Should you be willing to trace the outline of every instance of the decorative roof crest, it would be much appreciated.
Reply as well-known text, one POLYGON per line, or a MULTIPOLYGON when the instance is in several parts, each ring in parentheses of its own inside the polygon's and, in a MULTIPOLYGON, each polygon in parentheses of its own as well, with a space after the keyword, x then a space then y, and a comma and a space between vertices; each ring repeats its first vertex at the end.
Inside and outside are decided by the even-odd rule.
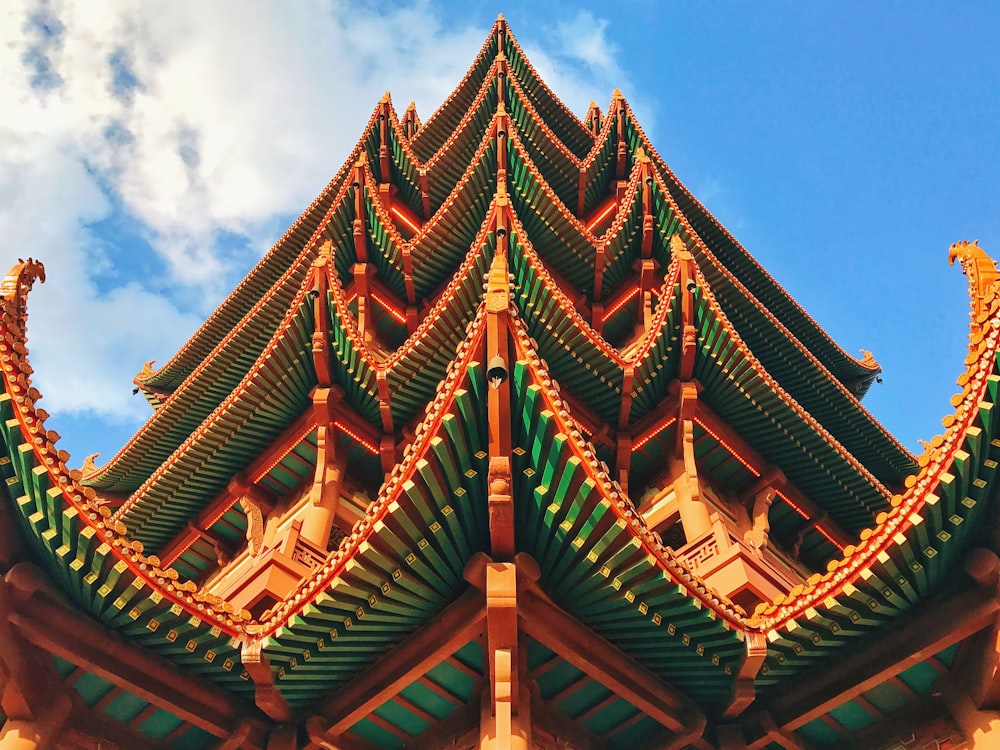
POLYGON ((45 282, 45 269, 42 263, 29 257, 27 260, 21 259, 10 270, 0 285, 0 295, 4 299, 14 302, 16 314, 20 317, 24 315, 26 307, 26 297, 36 280, 45 282))
POLYGON ((972 323, 971 328, 973 334, 978 333, 989 314, 988 300, 995 294, 997 283, 1000 277, 995 261, 987 255, 976 241, 963 241, 952 244, 949 248, 948 261, 952 266, 957 258, 960 262, 963 272, 968 277, 972 323))

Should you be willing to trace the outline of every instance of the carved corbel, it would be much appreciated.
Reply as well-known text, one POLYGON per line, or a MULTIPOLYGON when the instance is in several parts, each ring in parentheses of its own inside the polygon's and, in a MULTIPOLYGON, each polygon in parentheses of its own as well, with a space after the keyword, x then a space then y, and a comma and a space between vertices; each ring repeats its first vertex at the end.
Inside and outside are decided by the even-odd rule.
POLYGON ((767 639, 763 633, 748 630, 745 641, 746 651, 733 685, 733 695, 722 718, 729 719, 737 717, 753 702, 755 695, 755 688, 754 681, 767 656, 767 639))
POLYGON ((247 517, 247 532, 248 548, 251 556, 258 556, 263 549, 265 524, 267 516, 275 509, 276 502, 267 491, 249 482, 245 475, 240 473, 231 480, 228 489, 231 494, 240 498, 239 502, 247 517))
POLYGON ((262 651, 262 641, 254 639, 243 643, 241 650, 242 663, 255 685, 255 704, 275 722, 288 722, 292 717, 292 711, 274 683, 274 674, 269 661, 262 651))
POLYGON ((504 456, 490 457, 488 473, 488 481, 489 491, 488 502, 492 555, 499 560, 510 560, 514 554, 514 518, 513 513, 510 458, 504 456))
POLYGON ((770 486, 757 492, 754 498, 751 514, 752 528, 744 534, 744 541, 756 551, 761 551, 767 547, 769 539, 769 509, 777 493, 775 489, 770 486))
POLYGON ((323 750, 341 750, 341 746, 328 738, 327 733, 329 725, 326 719, 321 716, 311 716, 305 723, 305 728, 311 743, 317 746, 323 750))

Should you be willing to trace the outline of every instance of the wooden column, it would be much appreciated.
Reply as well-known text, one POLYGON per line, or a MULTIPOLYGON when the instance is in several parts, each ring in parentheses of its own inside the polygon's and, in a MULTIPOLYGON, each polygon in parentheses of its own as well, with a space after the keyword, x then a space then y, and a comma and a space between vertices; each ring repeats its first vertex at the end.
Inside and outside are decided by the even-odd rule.
POLYGON ((1000 746, 1000 712, 989 710, 983 710, 977 709, 971 697, 965 691, 958 694, 946 695, 945 702, 952 717, 965 737, 967 750, 993 750, 1000 746))
POLYGON ((486 595, 487 636, 490 677, 489 684, 483 694, 480 734, 480 747, 484 750, 526 750, 531 746, 530 733, 529 698, 526 687, 521 685, 521 661, 518 646, 517 574, 515 563, 489 563, 485 569, 486 595))
MULTIPOLYGON (((953 719, 965 737, 968 750, 990 750, 1000 746, 1000 712, 994 710, 1000 688, 996 665, 1000 651, 998 644, 999 621, 994 620, 993 626, 972 641, 972 647, 979 650, 972 658, 977 662, 972 669, 959 670, 948 676, 952 678, 942 691, 942 697, 953 719)), ((982 590, 992 593, 994 600, 1000 599, 1000 558, 991 550, 980 548, 972 551, 966 559, 965 568, 982 590)))
POLYGON ((340 399, 341 394, 329 388, 317 388, 313 396, 313 404, 317 428, 317 461, 309 503, 304 513, 301 534, 303 539, 321 550, 326 550, 335 516, 340 502, 341 489, 346 466, 346 455, 337 448, 338 431, 333 424, 333 408, 340 399))
POLYGON ((23 571, 35 572, 23 562, 0 580, 0 707, 7 718, 0 731, 0 750, 31 750, 52 747, 72 707, 69 697, 60 687, 60 681, 50 658, 40 649, 23 639, 16 631, 11 622, 15 607, 31 594, 8 581, 23 571))
POLYGON ((69 696, 62 692, 58 692, 50 703, 34 717, 29 719, 8 718, 0 730, 0 750, 44 750, 52 747, 70 713, 71 703, 69 696))

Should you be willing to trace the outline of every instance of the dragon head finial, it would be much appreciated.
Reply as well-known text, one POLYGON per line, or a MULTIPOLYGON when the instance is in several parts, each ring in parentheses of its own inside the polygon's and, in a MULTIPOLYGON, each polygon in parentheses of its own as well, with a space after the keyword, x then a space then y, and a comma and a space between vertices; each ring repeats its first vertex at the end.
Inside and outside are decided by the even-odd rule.
POLYGON ((949 248, 948 261, 953 265, 956 259, 960 262, 963 272, 968 277, 972 321, 971 330, 972 340, 976 339, 980 331, 991 301, 996 293, 1000 274, 997 269, 996 263, 979 245, 977 240, 971 242, 963 241, 952 244, 949 248))
POLYGON ((20 317, 26 313, 26 298, 35 281, 45 282, 45 269, 42 263, 29 257, 27 260, 21 258, 11 269, 0 284, 0 297, 14 304, 14 313, 20 317))

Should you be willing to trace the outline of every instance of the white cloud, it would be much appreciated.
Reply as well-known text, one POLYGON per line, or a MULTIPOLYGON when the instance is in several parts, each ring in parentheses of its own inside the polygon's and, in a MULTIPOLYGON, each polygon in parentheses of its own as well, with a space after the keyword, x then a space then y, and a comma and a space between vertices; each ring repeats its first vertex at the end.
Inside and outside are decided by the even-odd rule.
MULTIPOLYGON (((134 420, 146 407, 131 395, 131 379, 146 359, 169 356, 267 245, 277 217, 299 214, 338 169, 384 90, 393 89, 399 111, 413 98, 424 120, 457 84, 489 29, 446 26, 440 14, 425 1, 379 10, 337 0, 279 3, 227 0, 209 3, 156 3, 137 0, 9 0, 0 12, 0 219, 0 266, 30 254, 46 262, 49 281, 33 293, 31 304, 31 355, 48 411, 87 412, 134 420), (122 253, 150 251, 143 245, 109 248, 94 223, 110 217, 127 222, 157 256, 142 265, 162 270, 156 278, 136 277, 137 262, 122 253), (243 249, 232 250, 232 237, 243 238, 243 249)), ((565 60, 584 61, 598 86, 620 73, 602 23, 583 13, 559 34, 561 62, 529 50, 560 95, 568 91, 571 106, 585 108, 595 88, 570 72, 565 60), (589 28, 582 37, 576 24, 589 28)))

